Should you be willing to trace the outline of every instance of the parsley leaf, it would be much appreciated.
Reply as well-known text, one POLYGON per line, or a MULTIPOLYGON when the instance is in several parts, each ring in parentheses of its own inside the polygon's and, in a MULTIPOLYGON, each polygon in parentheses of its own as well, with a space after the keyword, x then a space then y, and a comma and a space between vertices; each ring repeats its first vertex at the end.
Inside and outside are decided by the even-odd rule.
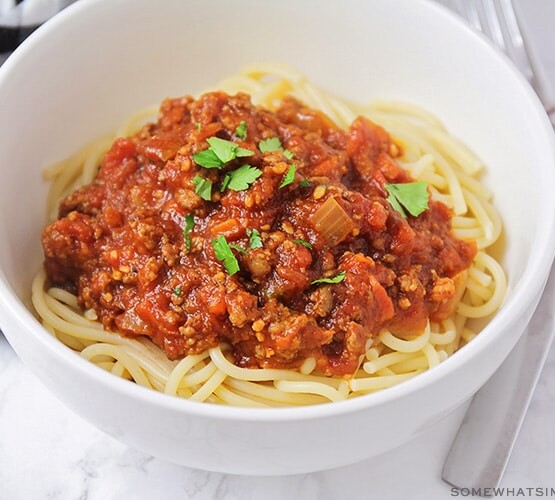
POLYGON ((212 238, 211 242, 214 249, 215 255, 218 260, 223 263, 224 267, 230 275, 233 275, 240 270, 237 259, 233 253, 224 235, 219 235, 218 238, 212 238))
POLYGON ((254 155, 254 152, 248 149, 239 147, 236 143, 216 137, 211 137, 207 139, 210 148, 193 155, 193 160, 199 165, 206 168, 221 168, 227 163, 239 157, 246 157, 254 155))
POLYGON ((330 278, 323 278, 315 280, 311 282, 311 285, 320 284, 335 284, 339 283, 345 279, 346 273, 345 271, 342 271, 334 277, 330 278))
POLYGON ((262 245, 262 240, 260 234, 258 230, 254 228, 252 229, 248 228, 250 229, 247 229, 247 234, 249 237, 249 248, 251 249, 262 248, 263 244, 262 245))
POLYGON ((196 129, 199 133, 201 130, 202 126, 200 122, 197 122, 195 126, 196 129))
POLYGON ((185 216, 185 227, 183 230, 183 235, 185 239, 186 247, 187 251, 191 251, 191 239, 190 232, 194 226, 195 225, 194 216, 191 214, 189 214, 185 216))
POLYGON ((279 137, 271 137, 273 138, 266 139, 262 141, 258 144, 259 149, 262 153, 276 151, 284 151, 280 141, 279 137))
POLYGON ((224 192, 228 186, 229 183, 231 179, 231 175, 228 171, 228 173, 226 173, 222 181, 220 188, 220 192, 224 192))
POLYGON ((249 157, 254 155, 254 152, 248 149, 237 147, 236 153, 236 157, 238 158, 243 157, 249 157))
POLYGON ((236 143, 216 137, 211 137, 206 140, 210 146, 210 148, 223 164, 227 163, 232 160, 239 157, 245 157, 254 155, 253 151, 239 147, 236 143))
POLYGON ((218 138, 219 137, 211 137, 206 140, 210 146, 210 148, 213 152, 219 159, 222 163, 226 163, 232 160, 236 157, 235 152, 238 147, 234 142, 218 138))
POLYGON ((291 164, 280 185, 279 186, 280 189, 288 185, 293 183, 295 178, 295 173, 296 169, 295 164, 291 164))
POLYGON ((212 149, 207 149, 193 155, 193 160, 199 165, 206 168, 222 168, 224 164, 215 153, 212 149))
MULTIPOLYGON (((248 189, 251 184, 262 175, 262 171, 259 169, 246 164, 235 170, 228 173, 226 176, 229 175, 229 180, 226 185, 229 189, 236 191, 240 191, 248 189)), ((224 182, 225 184, 225 177, 224 182)))
POLYGON ((311 186, 311 184, 309 180, 305 178, 306 179, 301 180, 301 182, 299 184, 300 187, 303 188, 307 188, 311 186))
POLYGON ((177 296, 181 296, 181 288, 182 287, 178 286, 173 289, 173 293, 177 296))
POLYGON ((387 200, 395 210, 399 212, 402 216, 406 218, 406 214, 405 210, 409 212, 414 218, 418 216, 429 208, 429 194, 427 188, 427 183, 423 182, 410 182, 412 183, 386 184, 384 186, 389 195, 387 200))
POLYGON ((247 136, 247 126, 246 121, 242 120, 240 123, 237 127, 235 131, 235 133, 241 140, 245 140, 247 136))
POLYGON ((262 153, 269 152, 277 151, 281 151, 286 158, 290 160, 293 158, 293 153, 286 149, 284 149, 279 138, 277 137, 273 137, 259 142, 259 149, 262 153))
MULTIPOLYGON (((249 237, 249 245, 248 249, 262 248, 262 241, 259 233, 257 229, 251 229, 247 229, 247 234, 249 237)), ((230 243, 232 244, 228 244, 229 247, 245 255, 247 254, 247 250, 239 245, 230 243)))
POLYGON ((211 201, 212 182, 202 177, 197 175, 193 179, 194 188, 196 193, 203 199, 207 201, 211 201))
MULTIPOLYGON (((406 213, 402 206, 394 195, 390 194, 387 198, 387 200, 393 209, 402 215, 403 219, 407 217, 406 213)), ((388 192, 389 194, 389 189, 388 192)))
POLYGON ((294 242, 309 249, 311 249, 313 248, 311 243, 305 240, 301 239, 294 239, 293 242, 294 242))

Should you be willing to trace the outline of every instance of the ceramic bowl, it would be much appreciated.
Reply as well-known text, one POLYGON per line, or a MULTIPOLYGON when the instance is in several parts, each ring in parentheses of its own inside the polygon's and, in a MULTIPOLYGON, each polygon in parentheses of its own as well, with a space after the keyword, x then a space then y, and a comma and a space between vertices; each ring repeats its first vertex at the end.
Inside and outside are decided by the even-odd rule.
POLYGON ((537 303, 549 271, 555 244, 555 159, 552 130, 540 103, 527 83, 503 55, 440 6, 420 0, 335 0, 222 1, 80 0, 40 28, 6 61, 0 72, 0 327, 17 353, 44 384, 70 408, 107 433, 151 455, 196 468, 240 474, 292 474, 336 467, 374 456, 398 446, 433 425, 475 393, 498 368, 520 336, 537 303), (47 165, 68 155, 89 140, 110 131, 134 111, 172 96, 198 92, 249 63, 277 60, 299 68, 317 84, 341 96, 363 102, 379 97, 414 102, 434 113, 488 164, 484 182, 495 194, 495 204, 504 218, 503 265, 509 278, 509 292, 500 311, 471 343, 434 369, 388 390, 344 402, 290 409, 245 409, 190 402, 147 390, 100 370, 62 345, 42 328, 30 308, 30 283, 41 264, 40 234, 44 221, 46 187, 40 172, 47 165))

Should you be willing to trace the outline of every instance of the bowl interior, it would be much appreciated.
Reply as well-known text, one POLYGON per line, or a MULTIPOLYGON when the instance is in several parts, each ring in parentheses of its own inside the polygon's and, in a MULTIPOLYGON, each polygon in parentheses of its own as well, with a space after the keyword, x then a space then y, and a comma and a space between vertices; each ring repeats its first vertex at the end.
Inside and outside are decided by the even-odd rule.
MULTIPOLYGON (((552 141, 538 102, 521 77, 497 53, 440 7, 416 0, 350 0, 341 4, 331 1, 303 0, 221 2, 217 0, 199 2, 135 0, 131 1, 85 0, 65 10, 29 39, 0 71, 0 168, 3 180, 0 184, 0 264, 7 283, 23 303, 29 304, 30 283, 41 262, 39 237, 45 221, 46 186, 41 177, 42 168, 66 156, 95 137, 114 130, 123 119, 144 106, 158 103, 162 98, 200 92, 248 63, 278 60, 300 69, 320 86, 350 100, 365 102, 376 98, 397 99, 421 105, 441 118, 450 130, 479 155, 488 166, 483 180, 495 194, 495 203, 506 225, 501 258, 512 290, 520 290, 520 282, 532 282, 547 269, 547 256, 552 254, 552 221, 546 231, 544 218, 535 214, 554 214, 554 203, 548 187, 554 185, 552 141), (525 200, 526 210, 515 200, 525 200)), ((517 298, 509 296, 505 307, 517 303, 517 298)))

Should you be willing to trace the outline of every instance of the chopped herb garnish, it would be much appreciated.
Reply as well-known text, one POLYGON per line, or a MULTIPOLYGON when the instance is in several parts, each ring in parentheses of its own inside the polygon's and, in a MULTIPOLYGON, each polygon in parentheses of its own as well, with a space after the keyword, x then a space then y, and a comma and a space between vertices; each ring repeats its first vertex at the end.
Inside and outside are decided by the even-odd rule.
POLYGON ((195 224, 194 220, 194 216, 191 214, 189 214, 185 216, 185 227, 183 230, 183 235, 185 239, 185 242, 187 251, 191 251, 191 239, 190 232, 194 226, 195 224))
POLYGON ((286 158, 290 160, 293 158, 293 153, 286 149, 284 149, 279 138, 277 137, 273 137, 259 142, 259 149, 262 153, 269 152, 277 151, 281 151, 286 158))
POLYGON ((330 278, 323 278, 315 280, 311 282, 311 285, 320 284, 335 284, 339 283, 343 281, 346 275, 346 273, 347 272, 343 271, 334 277, 330 278))
POLYGON ((247 234, 249 237, 249 248, 251 249, 262 248, 263 244, 262 245, 262 240, 260 234, 258 230, 254 228, 250 229, 251 228, 247 229, 247 234))
POLYGON ((231 175, 228 171, 228 173, 226 173, 222 181, 220 188, 220 192, 224 192, 228 186, 229 182, 231 179, 231 175))
POLYGON ((236 244, 229 244, 229 247, 240 252, 241 253, 246 255, 247 253, 247 251, 243 248, 236 244))
POLYGON ((235 131, 236 136, 240 138, 241 140, 245 140, 247 136, 247 124, 243 119, 237 127, 235 131))
POLYGON ((206 168, 222 168, 224 164, 218 157, 212 149, 207 149, 205 150, 193 155, 193 160, 199 165, 206 168))
POLYGON ((406 218, 407 215, 405 210, 409 212, 414 218, 418 216, 429 208, 429 195, 426 182, 412 182, 410 183, 388 184, 384 186, 389 195, 387 200, 393 208, 406 218))
POLYGON ((311 243, 305 240, 301 239, 294 239, 293 241, 296 243, 309 249, 311 249, 313 248, 311 243))
POLYGON ((248 189, 251 184, 262 175, 262 171, 259 169, 246 164, 237 169, 226 174, 226 177, 229 176, 229 180, 224 179, 222 186, 224 185, 228 188, 235 191, 240 191, 248 189))
POLYGON ((173 293, 177 296, 181 296, 181 288, 182 287, 178 286, 173 289, 173 293))
POLYGON ((196 130, 200 132, 202 127, 201 123, 199 121, 195 126, 196 130))
POLYGON ((237 158, 244 157, 249 157, 254 155, 254 152, 248 149, 238 147, 236 151, 236 156, 237 158))
POLYGON ((306 179, 301 180, 299 184, 300 187, 303 188, 307 188, 311 186, 311 184, 309 180, 305 178, 306 179))
MULTIPOLYGON (((259 233, 257 229, 251 229, 247 229, 247 234, 249 237, 249 249, 262 248, 262 241, 259 233)), ((238 251, 243 254, 247 255, 247 249, 246 249, 236 244, 231 243, 227 245, 232 249, 238 251)))
POLYGON ((212 238, 211 242, 214 249, 215 255, 218 260, 222 262, 225 268, 230 275, 234 275, 235 273, 239 271, 239 265, 237 259, 233 253, 224 235, 219 235, 218 238, 212 238))
POLYGON ((239 157, 246 157, 254 155, 254 152, 248 149, 239 147, 236 143, 216 137, 210 137, 207 141, 209 145, 209 148, 194 155, 193 156, 193 160, 199 165, 206 168, 221 168, 227 163, 239 157))
POLYGON ((262 153, 276 151, 284 151, 280 141, 279 137, 271 137, 273 138, 266 139, 262 141, 258 144, 259 149, 262 153))
POLYGON ((197 175, 193 179, 194 188, 196 193, 203 199, 207 201, 211 201, 212 182, 202 177, 197 175))
POLYGON ((244 148, 239 147, 236 143, 216 137, 212 137, 206 140, 209 144, 211 149, 222 163, 227 163, 235 158, 252 156, 255 152, 244 148))
POLYGON ((279 188, 282 188, 294 182, 296 169, 295 164, 291 164, 280 185, 279 184, 279 188))

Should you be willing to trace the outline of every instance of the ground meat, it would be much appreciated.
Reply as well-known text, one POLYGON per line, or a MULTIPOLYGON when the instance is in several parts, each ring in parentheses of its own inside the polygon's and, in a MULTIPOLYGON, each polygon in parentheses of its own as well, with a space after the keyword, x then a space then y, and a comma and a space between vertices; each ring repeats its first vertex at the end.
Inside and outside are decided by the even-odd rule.
POLYGON ((419 331, 429 318, 441 318, 453 310, 452 303, 458 296, 460 278, 476 253, 475 245, 456 240, 450 230, 451 213, 445 205, 433 201, 419 217, 404 217, 388 203, 385 184, 413 181, 393 157, 399 150, 385 130, 363 118, 357 118, 347 132, 338 128, 327 116, 287 97, 276 112, 253 106, 245 93, 234 96, 212 91, 195 100, 189 97, 163 101, 158 122, 147 125, 134 137, 117 139, 102 161, 96 180, 62 200, 58 219, 44 230, 42 237, 49 283, 76 292, 83 308, 93 308, 106 328, 131 336, 147 335, 174 360, 225 342, 231 345, 235 363, 241 366, 296 368, 309 356, 316 359, 318 370, 328 375, 349 375, 356 371, 368 340, 386 327, 399 334, 419 331), (210 169, 201 166, 194 155, 209 149, 209 139, 216 137, 233 143, 244 152, 210 169), (226 186, 233 173, 245 166, 254 167, 257 176, 242 187, 226 186), (236 273, 215 250, 215 242, 223 239, 239 269, 236 273), (212 183, 209 195, 199 190, 198 180, 212 183), (272 149, 263 152, 262 142, 278 138, 272 149))

